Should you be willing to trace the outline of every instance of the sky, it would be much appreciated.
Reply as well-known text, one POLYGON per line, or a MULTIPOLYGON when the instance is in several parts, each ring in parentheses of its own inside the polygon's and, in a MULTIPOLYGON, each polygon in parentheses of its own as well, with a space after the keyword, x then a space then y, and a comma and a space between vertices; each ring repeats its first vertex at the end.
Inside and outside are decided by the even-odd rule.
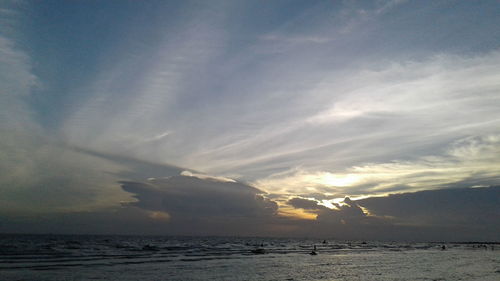
POLYGON ((62 233, 332 237, 338 239, 500 241, 500 43, 500 6, 498 1, 415 1, 393 0, 359 1, 61 1, 6 1, 0 2, 0 233, 62 233))

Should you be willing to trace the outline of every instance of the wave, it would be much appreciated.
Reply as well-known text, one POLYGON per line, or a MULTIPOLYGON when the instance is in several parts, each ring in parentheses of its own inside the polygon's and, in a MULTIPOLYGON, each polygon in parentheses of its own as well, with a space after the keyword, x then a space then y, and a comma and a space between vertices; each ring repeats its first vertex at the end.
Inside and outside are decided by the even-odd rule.
MULTIPOLYGON (((65 236, 43 235, 0 235, 0 270, 17 270, 21 269, 42 270, 54 270, 70 267, 89 267, 134 264, 176 262, 191 262, 224 259, 244 259, 254 255, 257 249, 264 249, 260 252, 270 256, 277 255, 298 255, 309 254, 315 246, 317 253, 330 255, 363 252, 390 251, 440 250, 442 243, 395 243, 360 241, 319 241, 311 239, 246 238, 211 237, 156 237, 128 236, 65 236)), ((476 249, 470 244, 448 244, 446 248, 476 249)))

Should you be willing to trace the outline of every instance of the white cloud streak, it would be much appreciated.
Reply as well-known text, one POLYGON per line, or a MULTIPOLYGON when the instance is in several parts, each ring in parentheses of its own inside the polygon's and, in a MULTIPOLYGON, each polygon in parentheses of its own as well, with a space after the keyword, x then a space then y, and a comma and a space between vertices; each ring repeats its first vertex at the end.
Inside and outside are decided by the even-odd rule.
MULTIPOLYGON (((121 191, 114 177, 105 173, 123 170, 124 168, 98 158, 73 151, 52 136, 46 133, 43 128, 36 120, 36 115, 30 107, 29 102, 32 97, 34 88, 38 86, 39 80, 32 72, 32 63, 30 57, 17 46, 15 40, 5 35, 0 35, 0 94, 0 215, 22 216, 27 213, 41 214, 45 212, 87 210, 105 206, 116 205, 122 200, 132 200, 127 194, 121 191)), ((1 10, 1 16, 8 10, 1 10)), ((14 28, 15 24, 8 27, 14 28)), ((16 15, 14 11, 10 14, 16 15)))
MULTIPOLYGON (((368 175, 371 167, 383 168, 398 162, 398 168, 391 167, 392 171, 408 166, 426 172, 421 161, 426 157, 449 157, 444 151, 455 141, 471 137, 485 138, 499 133, 500 52, 495 50, 470 54, 461 53, 431 52, 413 57, 411 52, 391 54, 360 47, 384 32, 384 17, 403 2, 388 1, 370 8, 342 8, 340 12, 322 11, 320 5, 283 24, 241 40, 241 35, 226 26, 225 18, 242 7, 227 5, 218 8, 204 7, 193 13, 189 13, 172 27, 167 24, 153 27, 165 30, 165 36, 158 45, 137 44, 130 48, 119 46, 121 51, 105 64, 88 87, 77 87, 73 89, 81 98, 69 113, 60 131, 68 143, 91 150, 126 156, 157 163, 167 163, 206 173, 262 183, 265 179, 298 167, 307 174, 331 177, 331 180, 354 184, 344 172, 361 166, 368 175), (307 17, 313 12, 321 12, 320 20, 307 17), (303 24, 310 24, 308 29, 297 28, 303 24), (357 54, 350 49, 367 52, 357 54)), ((447 161, 443 160, 432 169, 447 167, 447 161)), ((260 188, 273 191, 273 182, 260 188)), ((444 184, 436 178, 436 185, 444 184)))
POLYGON ((217 60, 227 45, 220 24, 214 21, 194 20, 173 40, 167 40, 160 46, 145 75, 129 82, 119 78, 125 70, 133 67, 135 59, 106 68, 112 70, 101 75, 107 79, 97 81, 87 102, 80 104, 78 109, 66 122, 63 131, 71 143, 101 151, 108 151, 163 163, 170 163, 214 174, 239 175, 250 180, 300 165, 316 171, 333 170, 366 162, 419 156, 421 150, 439 150, 442 145, 463 137, 492 133, 499 119, 498 100, 500 56, 498 51, 470 56, 440 54, 417 60, 393 61, 389 59, 359 61, 342 70, 335 64, 325 66, 308 62, 309 58, 328 53, 332 46, 315 34, 280 39, 274 31, 250 47, 251 52, 226 61, 217 60), (263 60, 259 49, 265 49, 269 40, 279 40, 316 43, 318 49, 292 48, 269 61, 263 60), (172 132, 167 137, 157 139, 153 145, 144 141, 144 136, 160 135, 166 131, 172 132), (254 72, 245 69, 251 60, 256 64, 254 72))

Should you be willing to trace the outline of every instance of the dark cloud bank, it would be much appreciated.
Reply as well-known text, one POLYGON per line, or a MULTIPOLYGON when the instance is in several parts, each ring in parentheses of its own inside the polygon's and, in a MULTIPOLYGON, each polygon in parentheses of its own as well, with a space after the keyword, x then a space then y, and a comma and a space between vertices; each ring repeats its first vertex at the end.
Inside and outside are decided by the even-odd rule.
POLYGON ((330 234, 337 237, 355 239, 408 240, 431 240, 438 241, 442 240, 455 241, 483 240, 500 241, 500 187, 448 189, 389 195, 385 197, 375 197, 354 201, 346 198, 343 205, 337 205, 338 210, 333 210, 317 204, 315 201, 298 198, 290 199, 289 204, 296 208, 300 208, 318 214, 317 220, 312 223, 317 232, 326 236, 330 234))
POLYGON ((99 233, 191 235, 294 236, 318 237, 332 239, 350 239, 460 241, 500 241, 500 187, 468 188, 427 191, 392 195, 385 197, 374 197, 355 201, 347 198, 333 210, 320 205, 316 201, 300 198, 292 198, 286 203, 294 208, 317 214, 316 220, 308 220, 279 216, 277 203, 267 197, 262 191, 241 182, 222 181, 217 179, 188 176, 172 176, 166 178, 152 179, 145 181, 127 181, 121 183, 124 190, 133 194, 137 202, 125 203, 122 207, 103 210, 98 212, 70 213, 37 218, 36 223, 30 219, 23 220, 6 218, 0 226, 1 232, 99 233))
POLYGON ((130 182, 123 182, 122 186, 124 190, 135 194, 138 202, 131 204, 140 208, 155 211, 166 211, 173 214, 185 217, 194 216, 222 216, 229 217, 233 216, 238 217, 260 217, 276 214, 278 204, 261 196, 262 191, 250 186, 236 182, 223 182, 215 180, 205 180, 194 177, 186 176, 175 176, 163 179, 156 179, 150 180, 150 183, 130 182))

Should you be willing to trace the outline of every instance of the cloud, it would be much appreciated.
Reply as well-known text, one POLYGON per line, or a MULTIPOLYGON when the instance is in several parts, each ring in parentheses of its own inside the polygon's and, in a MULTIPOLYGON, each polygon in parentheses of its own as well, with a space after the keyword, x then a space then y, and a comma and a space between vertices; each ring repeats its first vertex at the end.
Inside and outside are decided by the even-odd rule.
POLYGON ((118 232, 132 234, 233 235, 266 235, 306 237, 316 237, 331 239, 361 239, 435 241, 497 241, 500 227, 496 219, 499 215, 500 187, 452 189, 399 194, 355 200, 345 198, 337 203, 330 204, 330 208, 317 200, 295 197, 286 202, 290 207, 303 210, 316 216, 314 220, 295 217, 284 217, 277 214, 277 204, 261 196, 262 191, 241 183, 227 182, 197 178, 190 176, 174 176, 168 178, 151 180, 147 182, 122 182, 123 189, 134 194, 137 202, 125 204, 120 207, 104 208, 92 211, 41 214, 36 218, 3 216, 0 230, 6 232, 18 231, 62 233, 74 233, 77 228, 79 233, 97 233, 110 234, 118 232))
POLYGON ((34 98, 34 94, 42 83, 34 72, 32 58, 19 47, 16 21, 21 17, 16 10, 4 8, 0 10, 2 28, 0 36, 0 112, 0 196, 0 216, 13 216, 38 215, 47 213, 80 211, 119 205, 121 201, 131 201, 129 195, 122 191, 111 174, 127 169, 119 164, 104 160, 70 148, 38 122, 36 112, 31 106, 34 98), (10 17, 4 17, 7 12, 10 17), (4 25, 9 27, 4 29, 4 25))
POLYGON ((183 174, 183 175, 150 179, 148 181, 138 182, 125 181, 121 183, 123 190, 132 194, 137 201, 122 205, 126 209, 135 209, 148 212, 148 218, 158 218, 157 213, 162 214, 163 222, 158 228, 164 229, 164 233, 190 235, 285 235, 284 229, 289 229, 290 221, 278 215, 278 204, 272 200, 265 197, 262 191, 253 187, 240 182, 234 181, 221 180, 217 177, 196 176, 183 174))
POLYGON ((107 219, 134 214, 138 226, 152 222, 171 233, 197 232, 192 221, 212 234, 228 227, 238 233, 257 233, 256 229, 280 228, 281 233, 306 231, 308 224, 322 225, 325 234, 344 225, 346 235, 355 231, 350 225, 377 227, 388 221, 392 227, 401 227, 382 212, 375 213, 359 204, 363 198, 412 191, 498 184, 500 117, 499 99, 500 63, 498 17, 491 16, 497 9, 490 4, 446 3, 428 5, 417 2, 383 1, 373 2, 336 2, 292 4, 267 3, 266 10, 256 3, 205 3, 153 4, 111 4, 100 7, 100 13, 92 13, 93 8, 76 9, 74 14, 60 13, 67 3, 41 9, 41 5, 26 3, 26 9, 0 9, 0 118, 0 213, 11 215, 79 212, 82 221, 92 221, 80 213, 87 210, 107 219), (297 217, 281 217, 283 209, 295 207, 319 218, 308 223, 297 217), (102 32, 96 32, 94 23, 107 23, 102 32), (134 193, 138 201, 120 206, 121 201, 131 202, 134 193), (117 213, 108 216, 96 209, 117 213), (119 181, 132 192, 124 192, 119 181), (446 17, 435 16, 449 10, 446 17))
MULTIPOLYGON (((155 22, 155 30, 162 30, 154 41, 150 37, 151 45, 134 42, 138 49, 130 50, 116 45, 121 52, 110 54, 112 59, 98 71, 96 79, 89 81, 88 85, 75 85, 71 93, 82 98, 74 106, 75 110, 66 117, 60 132, 66 140, 73 145, 95 151, 117 154, 157 163, 165 163, 165 159, 179 159, 191 145, 188 131, 194 132, 190 125, 194 121, 184 113, 191 113, 190 106, 196 102, 197 97, 189 98, 193 91, 191 78, 200 76, 202 71, 207 69, 213 56, 217 56, 225 39, 220 28, 220 18, 210 5, 202 5, 197 12, 187 10, 180 16, 185 18, 174 23, 167 21, 155 22)), ((188 166, 181 162, 170 163, 181 166, 188 166)), ((136 35, 138 40, 142 40, 142 35, 136 35)))
MULTIPOLYGON (((249 116, 239 115, 233 116, 235 126, 198 147, 197 151, 190 151, 187 155, 192 159, 191 166, 208 172, 220 174, 244 174, 247 178, 269 176, 268 171, 280 172, 298 166, 311 170, 322 171, 367 163, 405 159, 437 153, 456 140, 473 136, 485 137, 490 134, 498 134, 495 124, 499 122, 495 90, 498 86, 499 53, 494 52, 471 57, 448 55, 430 57, 422 61, 390 62, 377 62, 343 75, 321 71, 323 78, 321 82, 302 89, 301 95, 291 90, 283 93, 278 90, 276 95, 284 98, 273 101, 263 96, 263 101, 269 102, 267 106, 253 108, 252 112, 260 112, 246 121, 253 127, 239 125, 249 116), (284 109, 283 114, 270 114, 268 110, 277 106, 284 109)), ((286 71, 276 78, 278 85, 281 77, 287 81, 299 79, 291 76, 286 80, 286 71)), ((262 92, 274 92, 263 88, 262 92)))
POLYGON ((295 208, 299 208, 307 210, 318 210, 326 207, 322 206, 320 206, 316 201, 297 197, 296 198, 289 199, 287 203, 295 208))
POLYGON ((355 166, 338 173, 326 172, 312 172, 302 169, 293 169, 286 173, 281 173, 256 181, 255 185, 274 193, 284 195, 301 193, 305 194, 318 193, 331 198, 337 197, 352 196, 359 198, 376 195, 385 195, 392 192, 404 192, 455 187, 468 187, 476 185, 494 185, 499 183, 497 167, 500 163, 495 157, 500 151, 500 144, 498 135, 488 135, 483 137, 469 137, 455 141, 438 156, 431 155, 418 158, 411 161, 399 161, 395 160, 387 163, 375 163, 355 166))
POLYGON ((185 175, 162 178, 151 179, 147 182, 122 182, 122 188, 126 191, 132 193, 138 201, 130 204, 137 207, 148 210, 157 211, 164 211, 172 215, 172 219, 181 219, 187 217, 207 218, 214 217, 248 217, 255 218, 272 216, 276 214, 278 205, 274 202, 261 196, 263 192, 253 187, 239 182, 231 181, 222 181, 215 177, 199 177, 185 175))
POLYGON ((500 227, 496 221, 496 219, 500 214, 498 207, 500 200, 500 187, 469 188, 452 189, 429 191, 422 191, 414 193, 392 194, 386 197, 376 197, 368 198, 357 201, 358 204, 363 206, 370 210, 374 215, 386 217, 392 217, 394 223, 406 225, 418 225, 422 226, 431 225, 447 227, 482 228, 500 227))
POLYGON ((22 101, 29 96, 33 87, 37 86, 37 77, 31 73, 31 63, 29 57, 23 52, 18 50, 15 45, 14 41, 4 36, 0 35, 0 81, 3 85, 1 89, 0 101, 2 122, 0 125, 3 130, 10 128, 13 130, 23 126, 30 126, 26 130, 34 129, 30 123, 31 118, 28 106, 22 101))
POLYGON ((315 200, 300 198, 292 198, 286 203, 295 208, 304 209, 317 215, 316 220, 305 223, 303 227, 311 229, 309 233, 316 232, 325 235, 350 239, 367 239, 400 240, 404 239, 425 241, 434 240, 462 241, 479 240, 497 241, 500 228, 497 218, 500 214, 498 207, 500 200, 500 186, 483 188, 457 188, 444 190, 422 191, 413 193, 393 194, 388 196, 374 197, 358 200, 352 200, 348 198, 330 208, 325 207, 315 200))
POLYGON ((202 174, 198 173, 194 173, 189 171, 185 171, 181 172, 182 177, 183 176, 186 176, 198 178, 203 180, 207 180, 223 182, 236 182, 235 180, 230 178, 224 177, 220 177, 202 174))
MULTIPOLYGON (((499 119, 496 93, 500 61, 498 50, 461 53, 442 48, 438 51, 419 48, 383 49, 386 44, 399 45, 404 28, 393 22, 408 15, 415 16, 413 10, 399 9, 400 1, 382 1, 374 4, 352 3, 316 3, 277 18, 265 28, 248 19, 233 16, 248 10, 248 5, 203 5, 195 11, 183 12, 178 20, 166 17, 152 25, 157 32, 154 40, 131 32, 131 41, 139 41, 145 44, 116 44, 101 52, 109 57, 86 84, 69 84, 69 92, 78 98, 71 102, 71 109, 61 116, 60 133, 71 145, 160 164, 169 164, 217 175, 237 177, 245 181, 255 181, 299 166, 312 173, 329 172, 333 174, 348 167, 402 160, 433 154, 457 139, 498 133, 495 129, 499 119), (358 29, 342 34, 340 24, 354 14, 370 14, 371 23, 356 18, 358 29), (269 54, 270 43, 287 46, 278 54, 269 54)), ((432 13, 425 5, 418 10, 425 15, 432 13)), ((424 22, 412 26, 419 30, 429 26, 424 22)))
POLYGON ((317 214, 316 220, 330 224, 358 224, 362 221, 365 223, 370 223, 370 219, 376 219, 373 217, 369 217, 369 214, 364 211, 362 207, 358 205, 357 201, 353 201, 348 197, 338 203, 330 203, 331 208, 324 205, 320 205, 321 203, 315 200, 299 198, 296 197, 289 200, 287 204, 295 208, 303 209, 317 214))

